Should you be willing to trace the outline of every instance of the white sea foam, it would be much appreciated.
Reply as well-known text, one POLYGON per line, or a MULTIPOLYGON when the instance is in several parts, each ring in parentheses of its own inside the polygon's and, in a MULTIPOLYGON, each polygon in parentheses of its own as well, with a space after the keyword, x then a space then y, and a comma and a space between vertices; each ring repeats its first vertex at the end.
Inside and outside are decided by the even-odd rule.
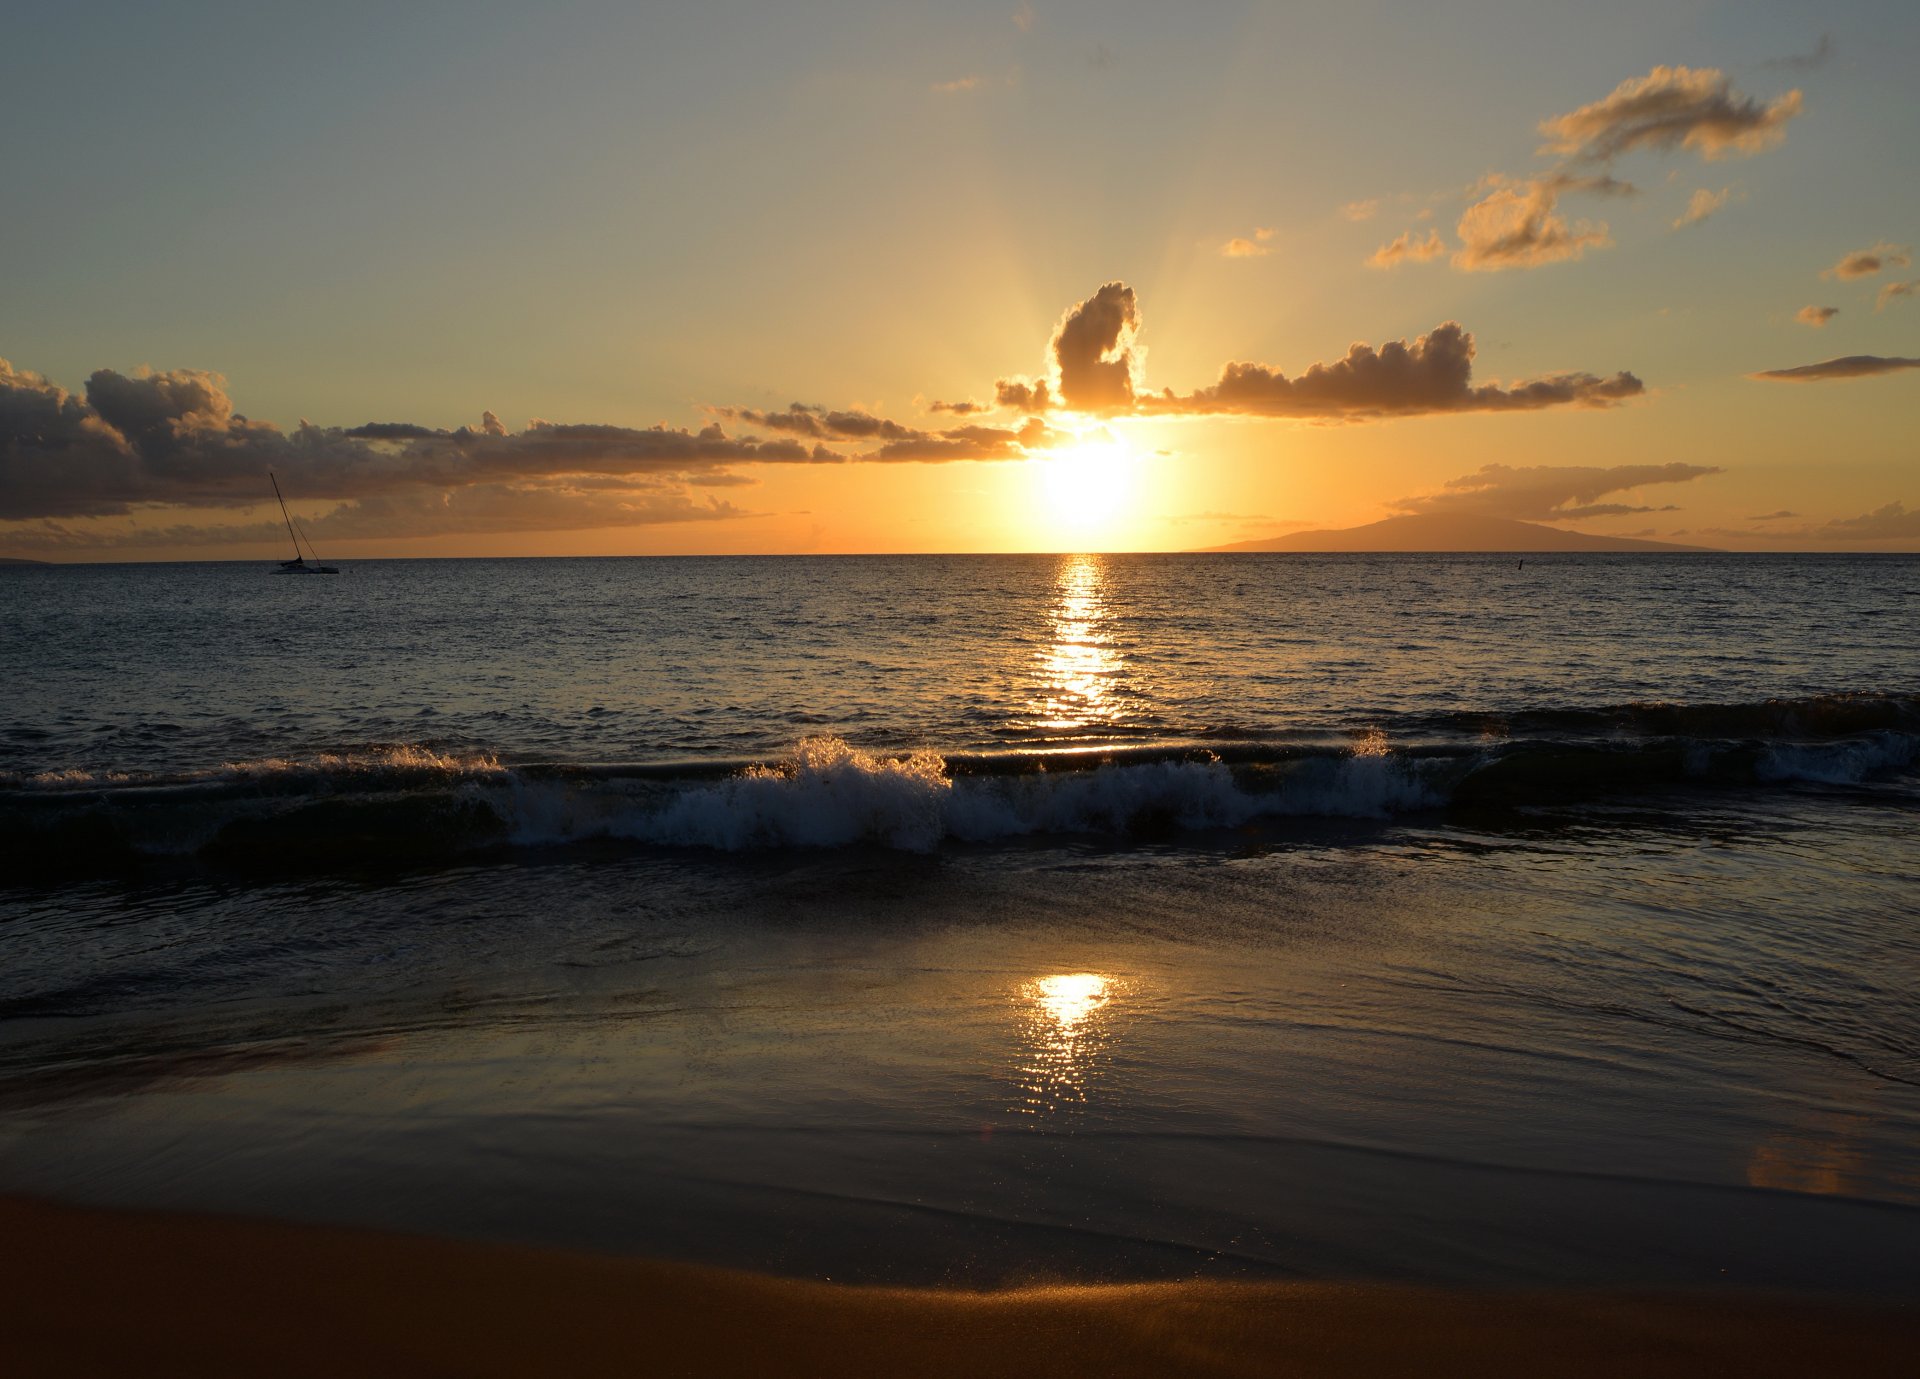
POLYGON ((1191 831, 1235 826, 1262 815, 1317 815, 1372 818, 1444 804, 1446 792, 1405 761, 1371 754, 1304 760, 1250 788, 1219 760, 1107 764, 1095 768, 951 777, 940 755, 925 750, 902 758, 872 754, 831 736, 804 740, 780 763, 749 768, 722 781, 696 785, 633 784, 627 789, 582 790, 577 782, 510 775, 504 783, 475 782, 465 788, 491 805, 518 844, 553 843, 598 836, 734 851, 764 847, 836 847, 860 843, 927 852, 948 840, 980 842, 1037 834, 1122 833, 1165 826, 1191 831))
POLYGON ((1796 745, 1778 744, 1769 747, 1756 765, 1756 774, 1765 781, 1799 781, 1837 785, 1857 784, 1881 772, 1914 765, 1920 758, 1920 738, 1905 733, 1887 732, 1864 738, 1832 743, 1796 745))

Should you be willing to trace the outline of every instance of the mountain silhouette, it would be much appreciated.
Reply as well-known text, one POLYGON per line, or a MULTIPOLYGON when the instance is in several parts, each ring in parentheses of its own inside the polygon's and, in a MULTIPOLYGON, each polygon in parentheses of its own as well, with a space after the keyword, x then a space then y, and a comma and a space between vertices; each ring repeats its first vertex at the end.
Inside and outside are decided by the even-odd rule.
POLYGON ((1465 514, 1416 514, 1388 518, 1370 524, 1342 529, 1319 529, 1207 548, 1213 551, 1379 552, 1509 552, 1708 551, 1714 548, 1577 532, 1506 518, 1465 514))

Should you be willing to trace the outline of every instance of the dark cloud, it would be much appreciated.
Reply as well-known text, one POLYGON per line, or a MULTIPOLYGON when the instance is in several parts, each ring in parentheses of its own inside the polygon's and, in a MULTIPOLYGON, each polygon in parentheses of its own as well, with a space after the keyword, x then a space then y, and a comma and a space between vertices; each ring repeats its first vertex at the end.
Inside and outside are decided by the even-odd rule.
POLYGON ((1133 358, 1129 347, 1140 323, 1134 290, 1118 281, 1105 284, 1095 294, 1065 316, 1053 340, 1052 349, 1058 368, 1059 395, 1066 406, 1084 411, 1123 410, 1133 402, 1133 358))
POLYGON ((930 404, 928 410, 934 414, 971 415, 992 411, 994 406, 969 400, 950 402, 936 400, 930 404))
POLYGON ((67 392, 41 376, 0 362, 0 520, 121 515, 143 505, 207 508, 243 507, 261 501, 267 469, 277 470, 292 491, 310 499, 362 500, 420 489, 451 490, 484 483, 527 482, 569 475, 647 476, 685 481, 741 463, 837 463, 845 457, 820 445, 728 436, 717 424, 698 431, 535 422, 513 435, 489 412, 479 426, 447 431, 398 421, 341 429, 302 423, 289 433, 236 413, 220 376, 195 369, 122 375, 105 369, 89 377, 84 398, 67 392))
POLYGON ((1822 271, 1821 276, 1828 279, 1849 280, 1873 275, 1889 267, 1908 267, 1911 263, 1911 250, 1909 246, 1897 245, 1882 241, 1869 248, 1848 253, 1831 267, 1822 271))
POLYGON ((1830 521, 1818 530, 1820 535, 1846 540, 1920 539, 1920 509, 1907 509, 1901 501, 1894 501, 1880 508, 1857 517, 1830 521))
POLYGON ((1852 355, 1806 365, 1758 372, 1750 377, 1774 381, 1807 382, 1873 376, 1910 369, 1920 368, 1920 358, 1852 355))
POLYGON ((969 425, 892 441, 857 458, 867 461, 892 462, 907 461, 936 463, 975 460, 1011 460, 1024 458, 1029 451, 1051 447, 1065 438, 1065 434, 1051 429, 1039 417, 1032 417, 1017 429, 969 425))
POLYGON ((1802 113, 1803 97, 1796 89, 1765 103, 1736 93, 1725 74, 1717 69, 1655 66, 1646 77, 1630 78, 1601 100, 1543 121, 1538 129, 1549 140, 1546 150, 1587 162, 1605 162, 1634 149, 1690 148, 1708 159, 1759 152, 1782 141, 1786 123, 1802 113))
POLYGON ((1437 492, 1403 499, 1394 505, 1404 512, 1426 514, 1469 514, 1527 520, 1562 520, 1678 510, 1672 506, 1658 507, 1598 502, 1604 496, 1650 485, 1678 483, 1723 472, 1719 467, 1677 463, 1609 466, 1512 466, 1488 463, 1475 473, 1450 480, 1437 492))
POLYGON ((1834 48, 1831 34, 1823 32, 1813 49, 1805 54, 1788 56, 1766 60, 1760 64, 1763 68, 1796 72, 1809 72, 1824 66, 1833 54, 1834 48))
POLYGON ((795 402, 783 411, 769 412, 740 408, 720 409, 723 414, 750 424, 822 440, 879 441, 923 439, 928 433, 859 410, 837 411, 795 402))
POLYGON ((1134 290, 1120 281, 1105 283, 1094 295, 1065 312, 1049 346, 1054 380, 1001 379, 995 386, 999 405, 1025 411, 1043 411, 1054 405, 1087 412, 1126 411, 1133 405, 1135 358, 1130 348, 1140 320, 1134 290))
POLYGON ((1316 363, 1294 379, 1261 364, 1230 363, 1214 386, 1183 397, 1168 394, 1144 400, 1149 410, 1195 414, 1230 414, 1338 420, 1356 420, 1450 412, 1531 410, 1557 406, 1606 407, 1645 391, 1641 381, 1625 371, 1605 379, 1586 373, 1556 375, 1504 388, 1496 384, 1472 385, 1473 337, 1451 321, 1412 342, 1394 341, 1377 348, 1356 342, 1345 357, 1330 364, 1316 363))
POLYGON ((1052 407, 1053 399, 1047 383, 1043 380, 1031 382, 1021 379, 1003 379, 997 381, 995 387, 996 401, 999 406, 1027 412, 1042 412, 1052 407))

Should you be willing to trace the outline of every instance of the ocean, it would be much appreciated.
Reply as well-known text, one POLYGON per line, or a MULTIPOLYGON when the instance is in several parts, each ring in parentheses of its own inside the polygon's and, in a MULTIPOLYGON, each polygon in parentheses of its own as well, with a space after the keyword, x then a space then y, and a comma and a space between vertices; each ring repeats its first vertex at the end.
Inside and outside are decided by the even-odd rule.
POLYGON ((1033 1281, 1272 1276, 1497 1285, 1759 1286, 1899 1294, 1920 1279, 1920 556, 1123 555, 347 562, 338 578, 278 577, 269 563, 7 567, 0 580, 0 1190, 117 1206, 185 1207, 628 1252, 837 1280, 981 1287, 1033 1281))

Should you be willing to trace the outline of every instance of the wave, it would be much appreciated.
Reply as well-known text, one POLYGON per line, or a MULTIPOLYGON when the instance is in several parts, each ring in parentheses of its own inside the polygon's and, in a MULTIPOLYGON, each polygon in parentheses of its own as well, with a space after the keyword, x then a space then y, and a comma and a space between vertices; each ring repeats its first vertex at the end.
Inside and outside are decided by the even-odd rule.
POLYGON ((1362 820, 1436 811, 1497 811, 1679 789, 1846 787, 1908 777, 1920 758, 1920 700, 1850 695, 1842 699, 1750 706, 1641 706, 1560 714, 1556 736, 1503 736, 1480 729, 1474 737, 1371 728, 1311 740, 1178 742, 1076 751, 887 754, 828 736, 804 739, 778 761, 611 765, 505 764, 495 755, 393 743, 306 758, 266 758, 165 775, 54 770, 0 780, 0 835, 21 846, 26 872, 97 873, 158 856, 189 857, 224 866, 275 868, 425 861, 483 850, 613 840, 654 846, 727 850, 874 845, 912 851, 1055 834, 1160 839, 1300 816, 1362 820), (1745 736, 1621 731, 1626 723, 1763 727, 1745 736))

